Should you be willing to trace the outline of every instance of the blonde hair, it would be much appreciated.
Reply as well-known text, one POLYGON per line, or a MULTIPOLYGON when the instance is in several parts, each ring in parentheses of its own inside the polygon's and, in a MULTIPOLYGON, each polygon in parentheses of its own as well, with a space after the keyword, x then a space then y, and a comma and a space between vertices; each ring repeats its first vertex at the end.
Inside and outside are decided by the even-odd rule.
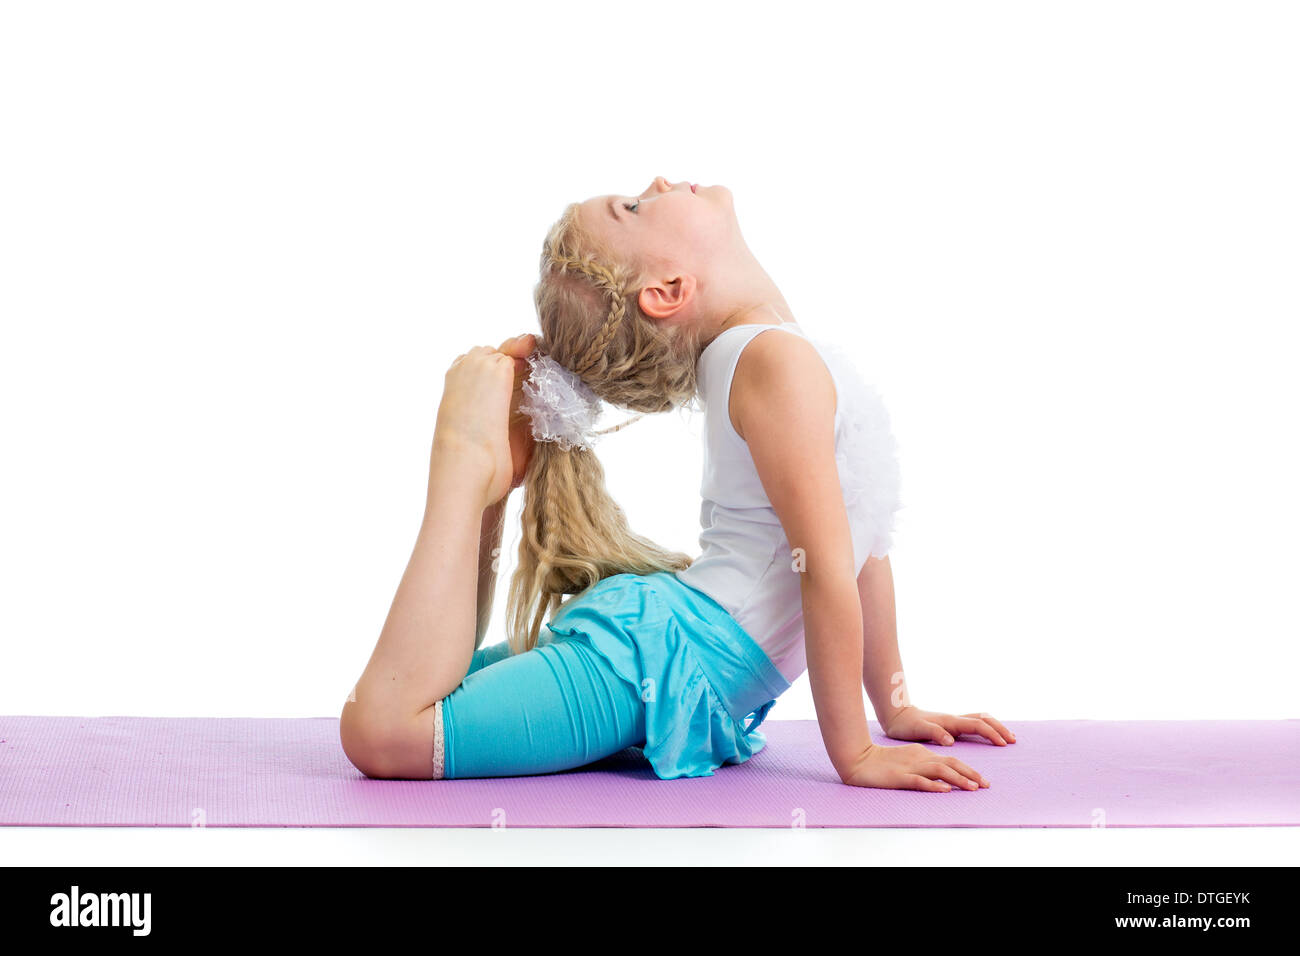
MULTIPOLYGON (((545 237, 534 298, 542 333, 538 343, 540 350, 574 372, 599 397, 612 405, 644 413, 665 412, 689 402, 696 391, 696 364, 701 349, 696 331, 681 325, 666 327, 649 320, 638 307, 640 265, 618 257, 582 226, 576 203, 569 205, 545 237)), ((579 593, 606 577, 621 573, 644 574, 685 569, 693 561, 688 555, 667 550, 630 530, 624 512, 606 490, 604 471, 594 451, 538 441, 525 475, 518 564, 511 579, 507 607, 507 636, 513 654, 535 648, 542 625, 566 595, 579 593)))

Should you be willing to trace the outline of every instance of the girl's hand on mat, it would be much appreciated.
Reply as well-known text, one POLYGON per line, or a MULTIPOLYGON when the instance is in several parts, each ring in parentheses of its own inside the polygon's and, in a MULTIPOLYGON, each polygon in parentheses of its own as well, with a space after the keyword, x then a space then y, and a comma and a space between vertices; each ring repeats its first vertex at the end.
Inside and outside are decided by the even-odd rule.
POLYGON ((483 484, 484 506, 497 502, 511 491, 515 471, 512 459, 510 428, 511 401, 519 364, 527 363, 502 351, 485 346, 477 346, 456 358, 447 372, 435 428, 431 466, 431 480, 436 469, 452 469, 461 473, 470 468, 483 484))
POLYGON ((890 747, 873 744, 849 771, 841 775, 842 782, 851 786, 890 789, 911 789, 935 792, 946 792, 955 788, 969 790, 988 787, 988 782, 975 770, 956 758, 941 756, 918 744, 890 747))
POLYGON ((1015 741, 1015 736, 1001 723, 986 713, 970 714, 959 716, 922 710, 908 704, 895 714, 883 728, 887 736, 895 739, 933 742, 945 746, 953 744, 957 736, 968 734, 984 737, 997 746, 1004 746, 1015 741))

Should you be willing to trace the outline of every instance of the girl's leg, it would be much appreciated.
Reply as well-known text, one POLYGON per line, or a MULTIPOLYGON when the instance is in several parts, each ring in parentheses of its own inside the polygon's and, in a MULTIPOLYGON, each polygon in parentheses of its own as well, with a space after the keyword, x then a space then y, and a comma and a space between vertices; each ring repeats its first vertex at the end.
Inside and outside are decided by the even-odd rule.
POLYGON ((479 647, 472 656, 470 665, 467 672, 467 676, 498 662, 510 656, 510 648, 506 641, 479 647))
POLYGON ((544 642, 527 652, 499 660, 472 672, 449 696, 439 702, 442 734, 435 742, 435 764, 446 778, 497 777, 551 773, 583 766, 646 741, 645 707, 636 688, 619 676, 602 656, 580 639, 561 638, 544 642))
POLYGON ((411 556, 375 648, 340 718, 341 743, 352 764, 371 777, 427 778, 432 775, 433 705, 453 690, 468 671, 474 649, 478 544, 482 509, 473 470, 459 466, 456 454, 434 444, 427 510, 411 556))
POLYGON ((479 347, 458 358, 447 375, 433 444, 425 515, 411 556, 373 653, 340 718, 340 740, 350 761, 368 777, 431 778, 435 704, 456 688, 467 673, 475 650, 480 534, 484 510, 510 490, 513 472, 507 429, 517 360, 500 351, 479 347))

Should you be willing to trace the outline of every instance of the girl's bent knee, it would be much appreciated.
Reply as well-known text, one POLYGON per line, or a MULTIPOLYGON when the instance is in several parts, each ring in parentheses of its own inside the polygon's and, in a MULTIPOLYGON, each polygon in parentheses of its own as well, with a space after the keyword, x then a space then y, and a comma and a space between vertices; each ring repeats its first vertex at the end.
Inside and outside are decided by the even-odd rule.
POLYGON ((380 779, 428 779, 431 775, 431 757, 436 707, 428 709, 416 717, 396 723, 377 719, 361 710, 348 710, 356 706, 349 702, 340 720, 340 741, 345 754, 354 767, 368 777, 380 779))

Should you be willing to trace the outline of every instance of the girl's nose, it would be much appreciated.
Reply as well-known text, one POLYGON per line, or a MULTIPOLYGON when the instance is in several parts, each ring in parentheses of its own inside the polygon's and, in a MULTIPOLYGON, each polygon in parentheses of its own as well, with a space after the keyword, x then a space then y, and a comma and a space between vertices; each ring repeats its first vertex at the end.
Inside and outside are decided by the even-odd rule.
POLYGON ((661 192, 671 191, 673 187, 663 176, 656 176, 650 187, 639 197, 643 199, 661 192))

